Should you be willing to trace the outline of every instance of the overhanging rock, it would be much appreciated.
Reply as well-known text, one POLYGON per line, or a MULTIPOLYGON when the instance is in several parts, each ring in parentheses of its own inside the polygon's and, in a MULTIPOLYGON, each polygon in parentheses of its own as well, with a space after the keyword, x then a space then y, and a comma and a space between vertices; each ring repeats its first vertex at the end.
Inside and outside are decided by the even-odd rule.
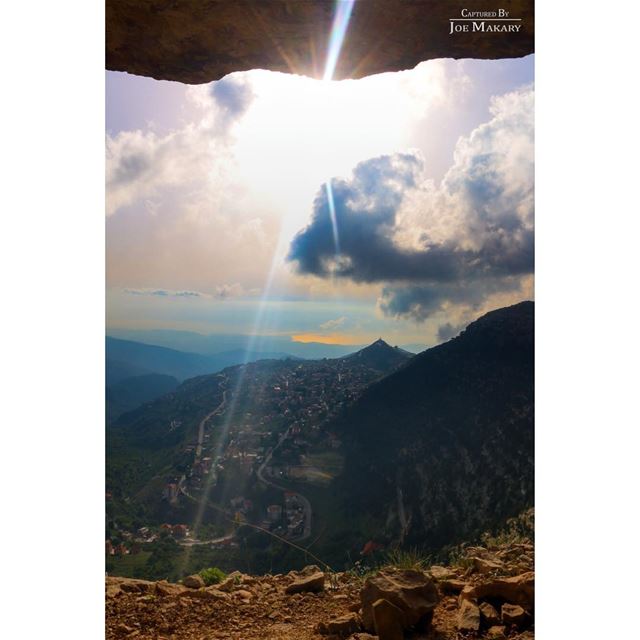
MULTIPOLYGON (((217 80, 229 73, 258 68, 322 78, 334 8, 333 0, 106 0, 106 69, 195 84, 217 80)), ((488 59, 522 57, 533 52, 534 15, 533 0, 470 0, 466 5, 457 0, 356 0, 334 79, 357 78, 383 72, 410 69, 422 61, 438 58, 471 58, 488 59), (483 22, 482 18, 461 20, 463 11, 508 11, 509 22, 485 21, 485 27, 473 27, 483 22), (497 24, 514 25, 510 32, 488 31, 487 26, 497 24), (459 20, 456 24, 469 30, 451 34, 452 19, 459 20)))

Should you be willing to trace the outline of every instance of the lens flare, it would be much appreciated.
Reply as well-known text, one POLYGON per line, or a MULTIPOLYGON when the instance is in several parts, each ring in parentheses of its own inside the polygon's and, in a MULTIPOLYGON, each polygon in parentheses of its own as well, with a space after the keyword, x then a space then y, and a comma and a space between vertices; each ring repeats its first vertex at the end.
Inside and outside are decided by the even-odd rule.
MULTIPOLYGON (((238 368, 238 374, 233 388, 225 389, 224 396, 224 417, 220 425, 216 447, 212 456, 212 473, 208 474, 202 491, 193 524, 194 534, 200 527, 207 507, 211 507, 223 513, 227 512, 222 506, 209 503, 209 496, 216 482, 216 468, 222 457, 223 451, 236 411, 238 400, 246 383, 247 366, 256 350, 257 342, 261 336, 276 271, 284 253, 285 240, 283 230, 281 229, 256 315, 253 328, 246 346, 242 365, 238 368)), ((332 80, 355 2, 355 0, 337 0, 330 34, 327 57, 323 81, 327 82, 332 80)), ((330 178, 325 185, 336 253, 339 258, 340 249, 337 220, 331 180, 330 178)), ((182 570, 187 568, 192 548, 188 547, 184 556, 182 570)))
POLYGON ((355 0, 337 0, 329 41, 326 65, 323 80, 327 81, 332 79, 339 57, 355 2, 355 0))
POLYGON ((336 257, 339 257, 340 251, 339 237, 338 230, 336 213, 331 182, 330 178, 326 183, 326 188, 329 211, 331 221, 336 257))

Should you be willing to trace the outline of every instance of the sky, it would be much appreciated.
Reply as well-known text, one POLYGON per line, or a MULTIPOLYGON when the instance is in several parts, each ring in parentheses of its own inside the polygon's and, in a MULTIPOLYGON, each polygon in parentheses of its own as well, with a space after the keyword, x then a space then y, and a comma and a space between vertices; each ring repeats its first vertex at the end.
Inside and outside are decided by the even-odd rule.
POLYGON ((466 324, 489 310, 533 297, 533 56, 508 61, 438 60, 422 63, 412 70, 337 82, 259 70, 231 74, 214 83, 191 86, 107 71, 106 158, 107 329, 172 329, 210 334, 250 334, 287 336, 296 341, 315 341, 333 344, 363 344, 381 337, 393 344, 436 344, 457 334, 466 324))

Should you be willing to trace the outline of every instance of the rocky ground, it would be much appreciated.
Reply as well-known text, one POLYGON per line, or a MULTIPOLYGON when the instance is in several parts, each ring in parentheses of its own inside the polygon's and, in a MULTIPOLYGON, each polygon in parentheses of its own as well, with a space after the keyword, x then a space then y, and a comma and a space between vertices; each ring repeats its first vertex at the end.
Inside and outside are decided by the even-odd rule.
POLYGON ((164 640, 264 639, 275 640, 375 640, 401 640, 408 637, 416 640, 491 639, 529 640, 534 637, 534 595, 533 544, 520 542, 493 547, 468 547, 454 565, 407 569, 388 567, 363 578, 349 573, 325 574, 314 565, 286 575, 251 576, 235 573, 218 585, 206 587, 199 576, 191 576, 179 584, 110 577, 106 579, 106 639, 130 638, 164 640))

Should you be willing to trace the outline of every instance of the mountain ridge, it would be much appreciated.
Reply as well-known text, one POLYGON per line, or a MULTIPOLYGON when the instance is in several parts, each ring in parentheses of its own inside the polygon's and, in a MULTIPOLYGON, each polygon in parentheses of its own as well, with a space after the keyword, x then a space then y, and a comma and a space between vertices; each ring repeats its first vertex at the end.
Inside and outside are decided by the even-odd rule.
POLYGON ((346 474, 341 480, 339 494, 344 491, 350 505, 357 505, 356 510, 375 514, 389 535, 403 542, 438 547, 462 536, 469 536, 530 506, 533 500, 533 302, 526 302, 490 312, 470 324, 458 337, 415 356, 405 366, 367 387, 358 399, 329 427, 342 434, 347 450, 346 474))

